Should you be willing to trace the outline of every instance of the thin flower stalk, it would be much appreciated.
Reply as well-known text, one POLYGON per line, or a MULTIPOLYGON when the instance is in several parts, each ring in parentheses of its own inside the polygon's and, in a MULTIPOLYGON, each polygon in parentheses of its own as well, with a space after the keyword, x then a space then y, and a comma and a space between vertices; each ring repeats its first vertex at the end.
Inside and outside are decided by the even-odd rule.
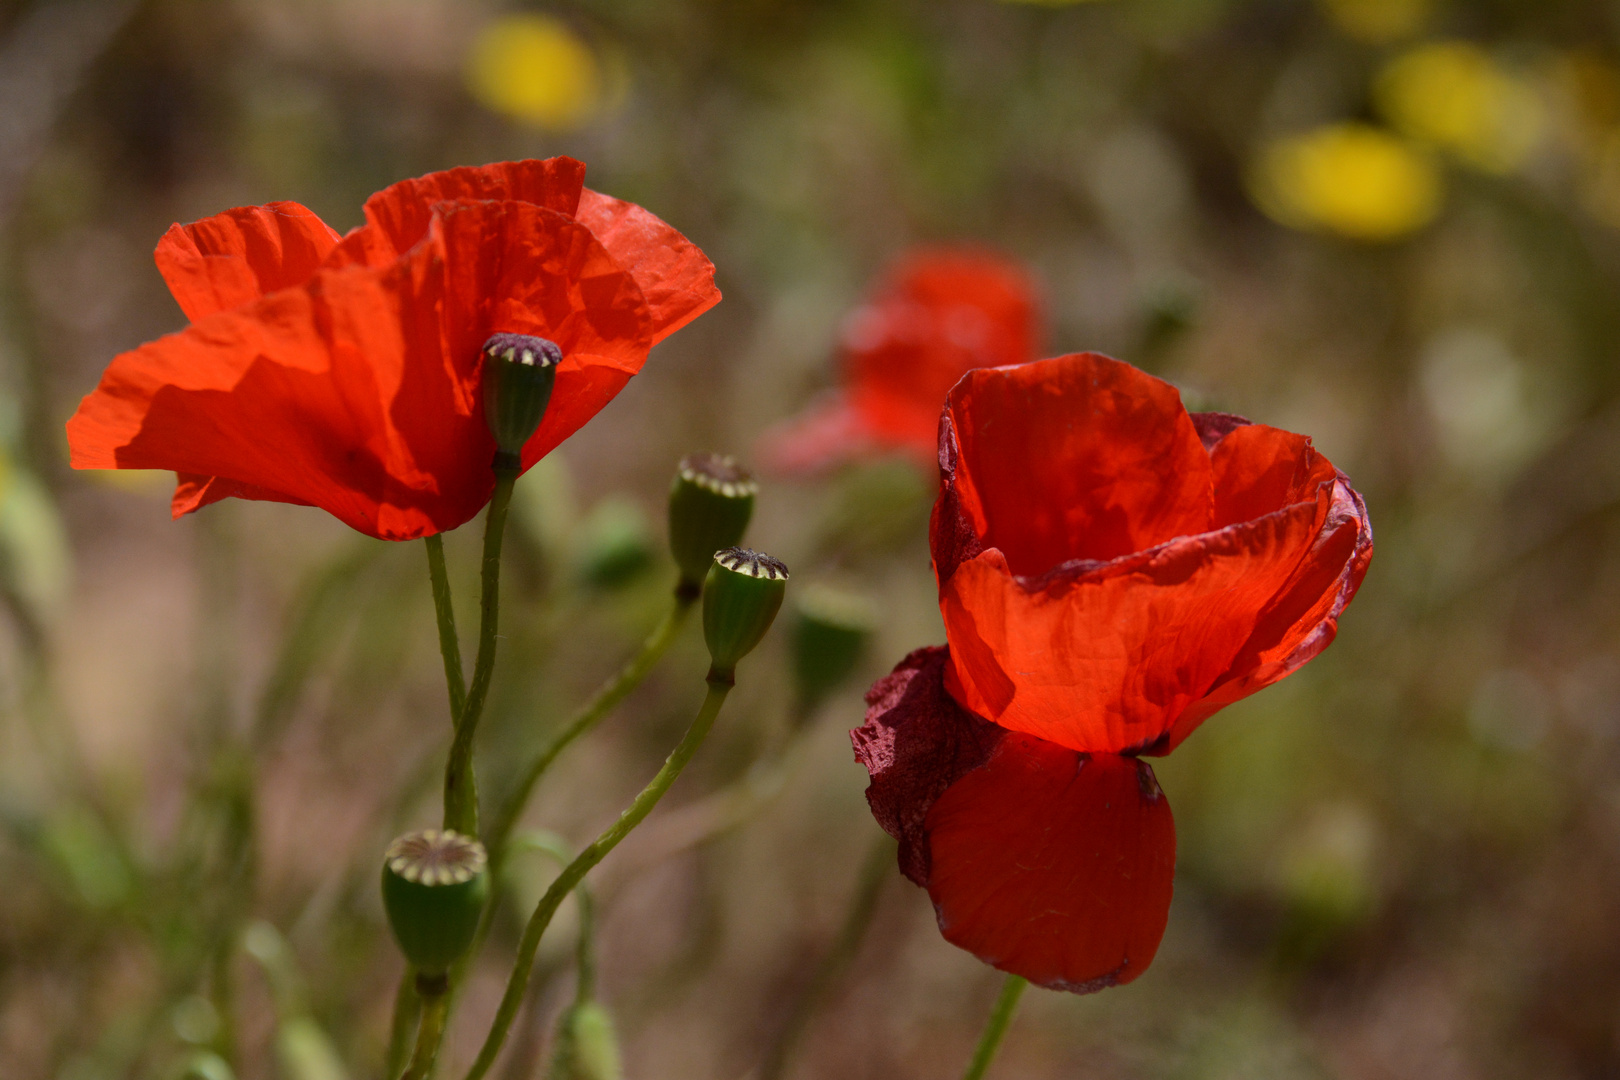
POLYGON ((1029 984, 1027 980, 1017 975, 1009 975, 1005 981, 968 1067, 962 1080, 982 1080, 999 1049, 1022 996, 1029 984))
POLYGON ((486 522, 482 560, 479 640, 473 674, 461 712, 456 718, 455 733, 446 768, 444 795, 444 827, 471 836, 478 836, 478 811, 476 787, 472 764, 474 737, 487 695, 494 667, 499 615, 499 584, 502 543, 511 498, 517 474, 516 470, 497 470, 497 479, 486 522))
POLYGON ((652 781, 640 792, 615 823, 580 853, 549 886, 530 918, 521 937, 514 966, 488 1036, 467 1076, 467 1080, 482 1080, 500 1052, 526 992, 539 944, 562 901, 609 852, 646 818, 683 771, 709 733, 732 685, 725 681, 709 681, 706 697, 689 729, 652 781))

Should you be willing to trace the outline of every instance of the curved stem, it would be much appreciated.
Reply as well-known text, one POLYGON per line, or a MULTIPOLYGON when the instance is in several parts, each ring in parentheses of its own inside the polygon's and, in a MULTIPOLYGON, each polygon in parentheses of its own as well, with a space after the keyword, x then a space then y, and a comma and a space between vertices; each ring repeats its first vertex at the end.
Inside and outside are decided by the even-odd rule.
POLYGON ((428 558, 431 586, 440 646, 449 697, 452 726, 456 723, 465 707, 466 691, 459 640, 456 627, 452 596, 447 573, 442 534, 435 533, 424 538, 428 558))
POLYGON ((479 1080, 487 1073, 501 1049, 524 996, 540 940, 565 896, 633 829, 644 820, 694 756, 712 726, 731 687, 730 681, 709 681, 706 698, 688 731, 651 782, 640 792, 615 823, 579 854, 550 885, 525 927, 513 969, 488 1036, 467 1076, 467 1080, 479 1080))
POLYGON ((528 765, 519 784, 503 803, 487 829, 484 839, 492 860, 499 863, 508 838, 520 817, 538 781, 565 748, 595 727, 642 682, 674 641, 696 599, 678 592, 673 605, 630 660, 568 719, 528 765))
POLYGON ((411 1061, 401 1080, 430 1080, 444 1035, 448 1013, 449 994, 441 976, 431 993, 427 992, 426 980, 419 980, 418 987, 422 1002, 421 1019, 411 1061))
POLYGON ((456 717, 455 734, 446 768, 444 794, 444 827, 471 836, 478 836, 478 803, 472 761, 475 732, 487 695, 494 666, 498 625, 500 560, 504 530, 514 485, 518 475, 516 469, 497 469, 495 487, 486 518, 482 561, 479 641, 472 679, 462 709, 456 717))
POLYGON ((1028 984, 1027 980, 1017 975, 1009 975, 994 1006, 963 1080, 981 1080, 994 1058, 1005 1035, 1020 999, 1028 984))
POLYGON ((391 1079, 399 1075, 405 1067, 410 1047, 410 1031, 417 1022, 420 1011, 421 1001, 416 989, 416 972, 407 965, 397 990, 392 1015, 390 1034, 385 1063, 385 1077, 391 1079))
POLYGON ((871 923, 883 888, 891 879, 895 856, 895 842, 884 833, 871 847, 859 870, 855 892, 838 934, 820 961, 809 983, 794 1004, 792 1012, 770 1048, 758 1073, 758 1080, 778 1080, 783 1076, 792 1054, 827 992, 835 985, 857 953, 871 923))

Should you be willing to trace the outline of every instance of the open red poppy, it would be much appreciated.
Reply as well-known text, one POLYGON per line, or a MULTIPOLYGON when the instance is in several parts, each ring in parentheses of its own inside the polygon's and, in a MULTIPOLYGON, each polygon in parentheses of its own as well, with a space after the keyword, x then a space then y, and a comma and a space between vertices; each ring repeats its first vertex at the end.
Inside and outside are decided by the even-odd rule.
POLYGON ((366 223, 341 237, 305 207, 287 202, 241 208, 169 230, 155 252, 159 268, 191 325, 115 358, 67 426, 74 468, 164 468, 181 474, 172 507, 177 517, 225 496, 320 506, 359 531, 384 539, 408 539, 454 528, 472 518, 491 497, 494 442, 481 417, 480 346, 495 331, 528 334, 553 340, 563 352, 550 407, 521 455, 527 469, 595 415, 640 369, 651 347, 719 301, 710 261, 677 231, 640 207, 583 188, 583 163, 557 158, 450 170, 395 184, 366 200, 366 223))
POLYGON ((933 514, 931 545, 949 648, 916 652, 871 690, 866 724, 854 733, 857 755, 873 776, 867 796, 880 823, 902 841, 902 869, 931 892, 944 936, 993 964, 1050 987, 1086 991, 1131 980, 1151 961, 1168 918, 1175 835, 1168 805, 1142 756, 1169 752, 1211 713, 1291 673, 1327 646, 1371 559, 1372 534, 1362 499, 1306 438, 1223 414, 1187 414, 1173 386, 1096 353, 1017 366, 971 372, 950 392, 939 428, 942 489, 933 514))
POLYGON ((972 368, 1022 363, 1035 358, 1039 317, 1035 286, 1021 266, 995 254, 975 248, 928 248, 913 252, 893 267, 874 296, 848 318, 842 340, 843 385, 799 415, 765 433, 759 453, 765 467, 784 473, 813 473, 860 456, 899 451, 929 463, 934 459, 940 402, 960 377, 972 368))

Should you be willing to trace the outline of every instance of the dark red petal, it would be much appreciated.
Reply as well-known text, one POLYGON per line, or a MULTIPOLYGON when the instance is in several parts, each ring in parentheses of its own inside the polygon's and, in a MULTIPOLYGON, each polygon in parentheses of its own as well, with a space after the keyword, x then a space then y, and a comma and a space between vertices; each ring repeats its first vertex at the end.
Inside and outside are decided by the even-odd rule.
POLYGON ((1217 685, 1292 580, 1319 536, 1319 505, 1302 503, 1258 520, 1188 537, 1102 564, 1078 564, 1035 581, 1014 576, 1000 550, 991 548, 962 563, 940 589, 941 608, 951 649, 950 691, 965 708, 998 723, 1080 751, 1118 753, 1152 747, 1187 709, 1217 685))
POLYGON ((654 345, 716 305, 722 297, 714 284, 714 266, 708 258, 678 231, 640 206, 585 189, 580 196, 576 218, 589 228, 621 267, 630 273, 640 288, 648 306, 654 345))
POLYGON ((1172 814, 1148 765, 1138 759, 1076 753, 1028 735, 1013 733, 998 742, 985 765, 962 776, 936 800, 925 821, 932 861, 927 885, 943 936, 991 965, 1049 988, 1084 993, 1131 981, 1151 963, 1166 926, 1173 885, 1175 838, 1172 814))
POLYGON ((453 169, 398 182, 372 195, 364 204, 367 225, 345 236, 343 250, 338 257, 344 262, 377 266, 390 262, 426 237, 436 203, 447 201, 519 201, 572 216, 577 208, 583 186, 585 164, 566 156, 540 160, 527 160, 453 169))
POLYGON ((237 208, 187 225, 173 225, 159 242, 153 258, 180 307, 191 321, 247 303, 269 292, 297 285, 309 279, 340 239, 314 212, 294 202, 275 202, 262 206, 237 208))
POLYGON ((920 454, 932 456, 939 411, 950 388, 971 368, 1024 363, 1035 358, 1040 310, 1034 284, 1021 266, 990 252, 974 249, 941 248, 918 250, 895 267, 872 300, 850 316, 844 331, 845 388, 868 429, 884 447, 914 447, 920 454))
POLYGON ((944 690, 942 678, 949 651, 942 646, 915 650, 868 690, 865 724, 851 733, 856 759, 867 768, 870 776, 867 798, 877 822, 899 841, 900 870, 918 884, 926 886, 930 872, 924 822, 934 801, 961 776, 982 764, 1005 731, 963 710, 944 690))
MULTIPOLYGON (((936 520, 936 542, 959 528, 975 534, 984 548, 1000 548, 1014 574, 1037 577, 1070 560, 1104 561, 1151 548, 1175 537, 1205 532, 1211 525, 1214 496, 1210 458, 1174 387, 1119 361, 1087 352, 1019 366, 971 371, 951 391, 939 437, 956 441, 952 454, 940 453, 947 494, 941 508, 960 522, 936 520)), ((942 585, 952 568, 936 549, 935 559, 942 585)))
POLYGON ((1233 431, 1250 423, 1246 418, 1233 414, 1215 412, 1189 413, 1190 418, 1194 425, 1206 450, 1212 453, 1224 437, 1233 431))

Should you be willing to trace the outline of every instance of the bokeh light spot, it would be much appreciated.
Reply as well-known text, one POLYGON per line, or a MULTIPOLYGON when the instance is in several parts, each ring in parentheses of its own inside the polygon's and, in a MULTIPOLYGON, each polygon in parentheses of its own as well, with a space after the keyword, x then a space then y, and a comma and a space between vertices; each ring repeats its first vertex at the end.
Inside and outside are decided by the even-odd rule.
POLYGON ((1251 194, 1263 212, 1284 225, 1307 230, 1324 231, 1367 242, 1391 241, 1427 225, 1440 210, 1444 190, 1438 168, 1428 156, 1395 135, 1369 125, 1352 123, 1327 126, 1275 141, 1262 152, 1250 177, 1251 194))
POLYGON ((1423 139, 1452 152, 1471 165, 1490 172, 1506 173, 1522 165, 1539 143, 1546 127, 1546 110, 1535 84, 1500 65, 1480 47, 1464 42, 1446 42, 1423 45, 1393 60, 1376 79, 1375 94, 1380 108, 1393 126, 1414 138, 1423 139))
POLYGON ((599 112, 603 102, 605 81, 602 65, 590 47, 561 20, 538 14, 517 14, 496 18, 482 29, 469 52, 466 74, 469 90, 478 102, 491 110, 523 124, 553 130, 569 130, 579 127, 599 112))
POLYGON ((1433 7, 1433 0, 1319 0, 1324 12, 1339 30, 1350 38, 1371 44, 1384 44, 1410 36, 1420 30, 1427 20, 1433 7))

